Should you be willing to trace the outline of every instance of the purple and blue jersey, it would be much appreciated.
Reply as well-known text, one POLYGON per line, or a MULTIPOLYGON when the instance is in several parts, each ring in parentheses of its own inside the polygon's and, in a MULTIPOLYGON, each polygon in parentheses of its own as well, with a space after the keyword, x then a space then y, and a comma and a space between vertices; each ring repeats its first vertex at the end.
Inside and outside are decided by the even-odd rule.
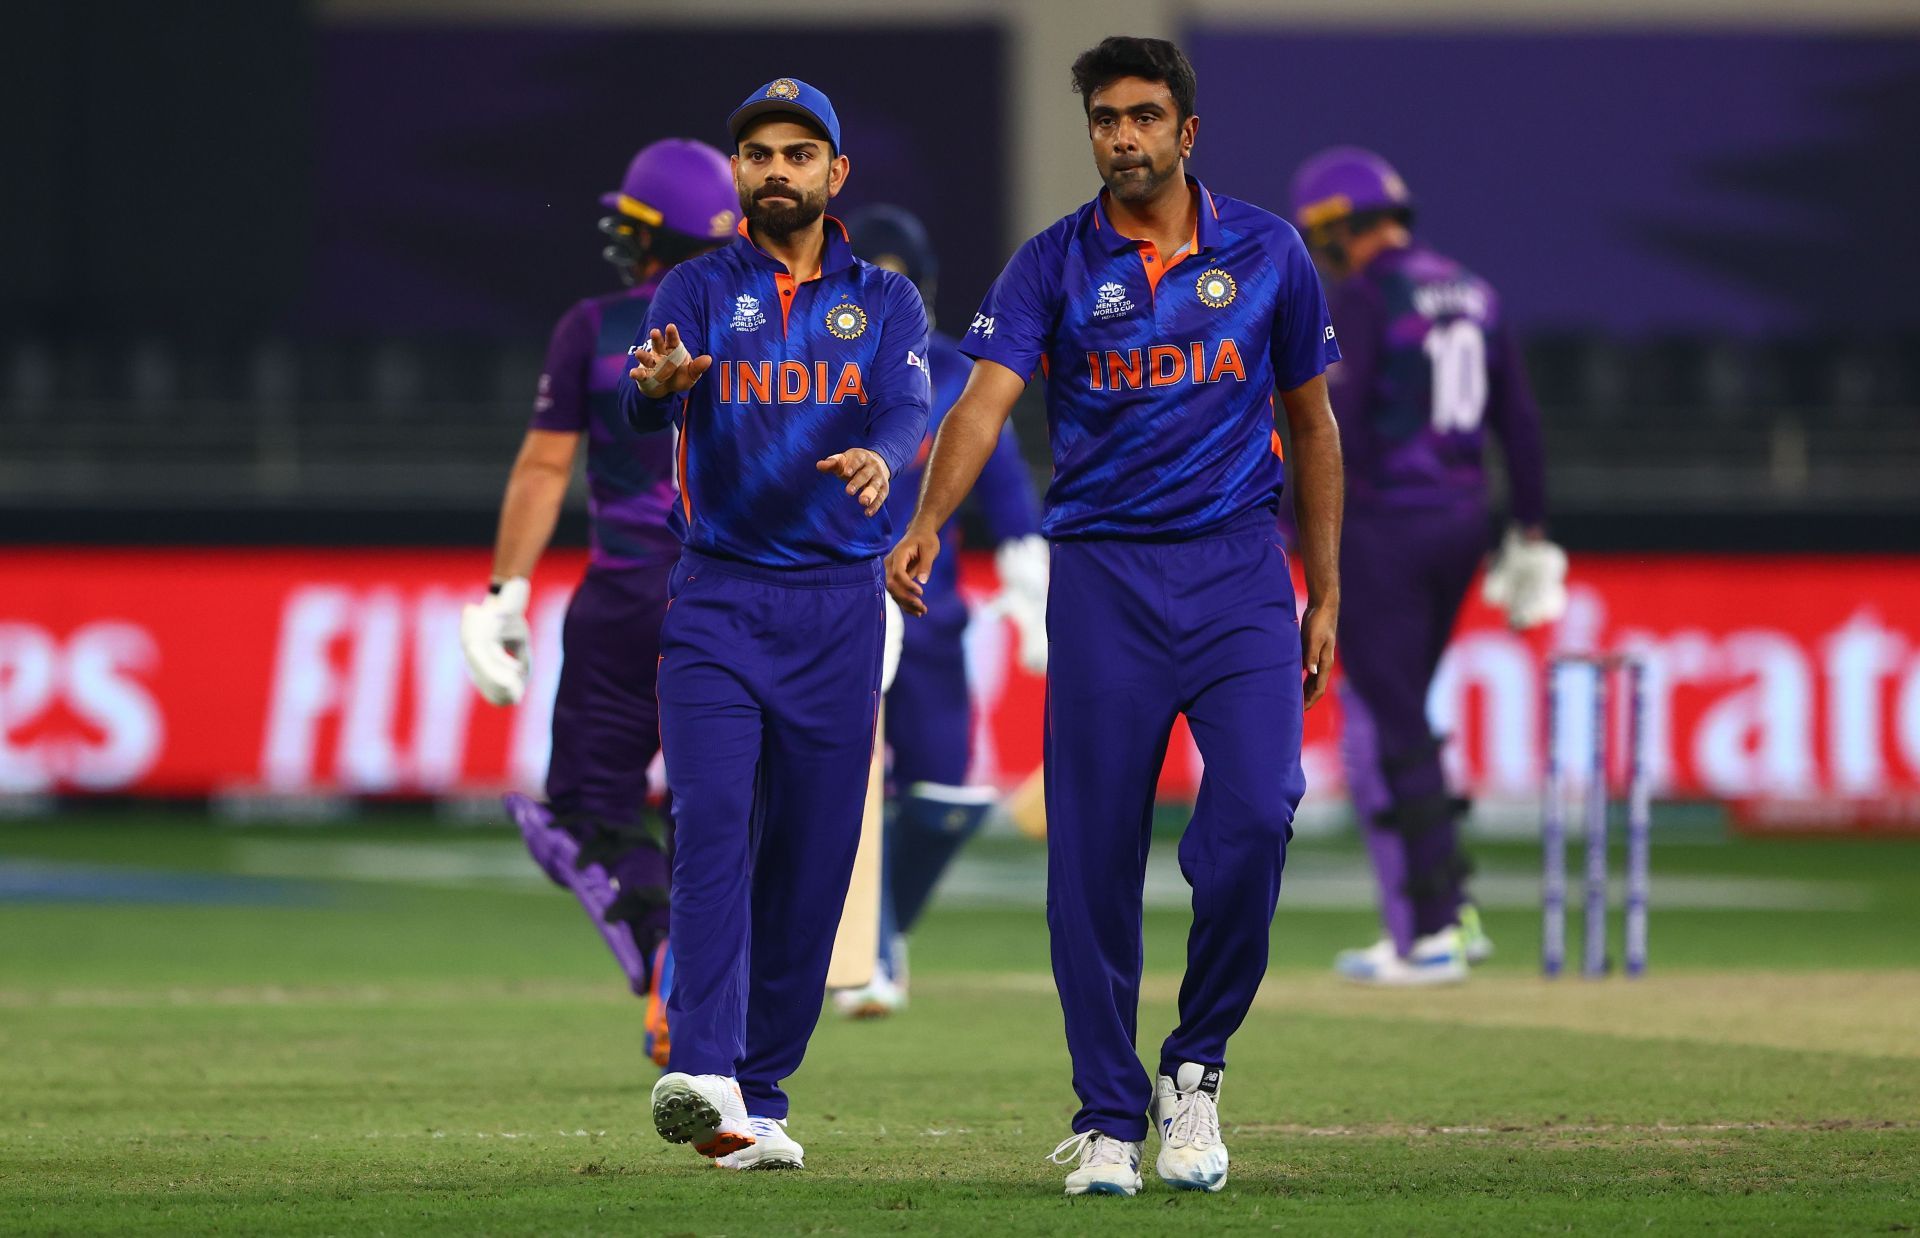
POLYGON ((679 546, 666 524, 676 498, 671 448, 663 436, 639 436, 629 427, 620 408, 620 389, 631 386, 627 351, 640 324, 644 322, 654 288, 650 285, 579 301, 562 316, 552 334, 530 424, 531 429, 586 434, 588 449, 586 471, 589 497, 591 562, 595 567, 619 569, 666 565, 678 558, 679 546))
POLYGON ((1515 521, 1535 525, 1544 519, 1544 461, 1539 417, 1514 333, 1491 286, 1455 261, 1418 245, 1382 251, 1363 270, 1330 288, 1329 299, 1346 358, 1328 375, 1334 408, 1340 427, 1347 474, 1347 502, 1351 508, 1391 510, 1486 502, 1485 444, 1489 428, 1502 440, 1515 521))
MULTIPOLYGON (((1005 426, 970 495, 979 505, 996 543, 1039 532, 1040 516, 1032 484, 1010 423, 1005 426)), ((896 528, 904 528, 915 509, 924 469, 941 422, 964 390, 973 365, 952 338, 934 332, 929 345, 933 402, 925 435, 908 468, 893 478, 887 506, 896 528)), ((947 552, 936 559, 924 588, 928 599, 952 597, 958 588, 957 540, 960 522, 956 516, 939 533, 947 552)))
POLYGON ((674 323, 692 355, 711 354, 712 368, 683 396, 650 401, 629 380, 620 389, 620 405, 635 430, 670 429, 678 494, 668 520, 683 545, 705 555, 776 568, 825 566, 875 559, 891 548, 893 523, 886 509, 869 519, 834 476, 816 471, 816 461, 857 446, 881 455, 895 478, 909 466, 922 441, 929 405, 928 326, 920 294, 906 278, 855 258, 838 221, 829 218, 820 275, 800 283, 747 236, 744 224, 734 243, 676 266, 661 282, 645 322, 629 342, 643 344, 651 331, 674 323))
POLYGON ((965 354, 1004 365, 1023 377, 1044 373, 1054 470, 1042 531, 1051 539, 1185 540, 1205 535, 1258 508, 1277 509, 1284 482, 1272 391, 1301 387, 1341 357, 1316 271, 1294 227, 1266 211, 1210 192, 1189 177, 1198 202, 1198 228, 1187 249, 1168 257, 1114 229, 1101 196, 1031 239, 1016 254, 990 291, 960 346, 965 354))

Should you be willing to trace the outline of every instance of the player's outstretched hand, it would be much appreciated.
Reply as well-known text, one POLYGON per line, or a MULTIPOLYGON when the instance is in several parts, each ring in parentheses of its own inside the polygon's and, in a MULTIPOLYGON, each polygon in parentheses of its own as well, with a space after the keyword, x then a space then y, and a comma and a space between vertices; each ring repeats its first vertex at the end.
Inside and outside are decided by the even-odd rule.
POLYGON ((874 452, 864 448, 851 448, 816 462, 819 471, 837 476, 846 482, 845 493, 855 498, 867 516, 871 517, 879 511, 890 491, 890 471, 884 459, 874 452))
POLYGON ((651 330, 648 343, 628 350, 634 364, 628 374, 648 398, 659 399, 688 391, 713 363, 712 355, 692 356, 682 340, 675 324, 669 323, 664 328, 651 330))
POLYGON ((1304 673, 1303 687, 1305 708, 1310 709, 1325 695, 1333 666, 1337 625, 1337 603, 1308 606, 1301 620, 1302 661, 1304 673))
POLYGON ((923 587, 940 552, 940 541, 937 531, 910 524, 905 535, 886 559, 886 582, 889 593, 908 616, 923 617, 928 613, 923 587))

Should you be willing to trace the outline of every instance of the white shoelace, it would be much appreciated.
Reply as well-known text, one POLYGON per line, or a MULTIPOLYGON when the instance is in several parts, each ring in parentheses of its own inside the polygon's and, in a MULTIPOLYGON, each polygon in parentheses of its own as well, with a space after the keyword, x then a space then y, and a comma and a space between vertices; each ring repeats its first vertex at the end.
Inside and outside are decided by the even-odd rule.
POLYGON ((1212 1095, 1197 1089, 1191 1092, 1180 1093, 1168 1134, 1168 1142, 1174 1146, 1208 1147, 1218 1143, 1220 1138, 1217 1105, 1212 1095))
POLYGON ((1054 1164, 1067 1164, 1081 1156, 1081 1167, 1108 1165, 1125 1165, 1131 1162, 1130 1152, 1126 1144, 1095 1130, 1076 1134, 1061 1142, 1047 1159, 1054 1164))

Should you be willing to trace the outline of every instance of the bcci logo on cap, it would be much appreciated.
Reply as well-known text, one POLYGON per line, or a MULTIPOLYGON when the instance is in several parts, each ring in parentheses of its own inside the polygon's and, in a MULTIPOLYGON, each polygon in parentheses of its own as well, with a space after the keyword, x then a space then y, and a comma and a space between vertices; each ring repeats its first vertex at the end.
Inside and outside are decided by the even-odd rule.
POLYGON ((736 227, 737 217, 733 210, 722 210, 714 214, 709 221, 709 236, 716 238, 725 237, 733 233, 736 227))
POLYGON ((1196 281, 1196 294, 1203 304, 1212 308, 1223 308, 1231 304, 1237 296, 1237 284, 1230 274, 1219 268, 1211 268, 1202 273, 1196 281))
POLYGON ((782 78, 774 81, 766 88, 765 97, 773 99, 792 100, 797 99, 799 95, 799 87, 792 79, 782 78))
POLYGON ((828 311, 826 318, 826 324, 831 333, 842 340, 852 340, 862 336, 867 326, 867 316, 862 308, 850 302, 842 302, 828 311))

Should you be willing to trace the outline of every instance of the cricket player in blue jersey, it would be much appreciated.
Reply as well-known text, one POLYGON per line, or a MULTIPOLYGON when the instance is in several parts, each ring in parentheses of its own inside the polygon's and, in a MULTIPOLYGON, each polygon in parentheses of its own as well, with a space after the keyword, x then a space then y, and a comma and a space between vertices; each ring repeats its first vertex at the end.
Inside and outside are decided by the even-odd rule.
POLYGON ((1329 280, 1329 303, 1346 355, 1330 376, 1349 479, 1341 575, 1348 595, 1340 635, 1345 651, 1342 751, 1350 792, 1375 868, 1386 935, 1370 947, 1341 952, 1335 968, 1357 982, 1390 987, 1458 982, 1493 949, 1465 892, 1468 865, 1457 841, 1464 802, 1451 796, 1425 708, 1432 680, 1489 538, 1486 448, 1490 430, 1504 451, 1514 525, 1487 577, 1488 596, 1518 629, 1550 621, 1564 609, 1566 556, 1545 538, 1544 457, 1540 424, 1515 334, 1494 288, 1459 263, 1414 240, 1412 195, 1390 163, 1371 151, 1344 146, 1320 152, 1301 166, 1292 183, 1293 215, 1329 280))
POLYGON ((820 1012, 833 943, 859 840, 881 690, 885 593, 882 560, 894 532, 885 508, 892 478, 908 467, 923 437, 929 406, 928 325, 918 292, 906 278, 857 260, 841 225, 824 213, 850 172, 829 98, 799 79, 780 78, 756 90, 730 115, 734 178, 744 219, 729 246, 676 267, 658 288, 621 402, 635 429, 671 432, 679 490, 669 523, 683 545, 661 634, 658 682, 663 756, 676 807, 670 926, 677 970, 667 1001, 671 1058, 651 1097, 656 1130, 734 1169, 800 1167, 803 1149, 786 1132, 789 1103, 779 1084, 799 1065, 820 1012))
POLYGON ((738 204, 726 155, 699 141, 665 138, 636 153, 618 191, 603 196, 604 257, 617 268, 628 289, 578 302, 561 317, 552 334, 532 416, 502 500, 489 595, 464 610, 460 636, 471 676, 484 698, 495 704, 518 703, 527 689, 527 581, 551 537, 583 438, 586 442, 591 544, 589 566, 568 607, 562 635, 563 660, 554 703, 546 804, 520 794, 506 796, 506 805, 542 871, 578 898, 636 994, 648 998, 648 1050, 661 1055, 667 1047, 659 989, 666 967, 668 841, 645 818, 648 766, 659 745, 655 685, 658 632, 666 610, 667 578, 680 550, 666 523, 675 498, 671 453, 663 436, 641 437, 625 423, 619 391, 629 385, 627 353, 661 280, 675 263, 721 245, 735 234, 738 204))
MULTIPOLYGON (((994 788, 967 785, 971 754, 972 709, 963 640, 969 616, 958 595, 958 556, 941 557, 925 587, 930 617, 907 627, 899 667, 887 695, 884 733, 891 753, 889 810, 885 829, 880 954, 871 983, 832 994, 837 1009, 855 1019, 883 1016, 903 1008, 907 999, 906 940, 949 862, 980 827, 997 796, 994 788)), ((1010 425, 1005 426, 973 492, 996 544, 995 559, 1001 592, 992 604, 1015 628, 1023 668, 1044 673, 1048 551, 1039 533, 1039 502, 1010 425)), ((856 255, 911 279, 931 311, 938 272, 936 255, 920 220, 898 207, 878 205, 855 212, 846 221, 856 255)), ((920 479, 939 422, 963 390, 972 365, 952 338, 935 330, 929 348, 933 397, 927 435, 906 474, 896 477, 887 504, 896 528, 904 528, 913 511, 920 479)), ((958 535, 958 521, 951 521, 941 534, 951 546, 958 535)))
POLYGON ((1304 708, 1323 695, 1335 652, 1342 472, 1324 372, 1339 356, 1315 268, 1287 221, 1206 188, 1185 172, 1198 130, 1193 69, 1178 48, 1164 40, 1110 37, 1072 66, 1104 192, 1025 244, 995 283, 961 344, 977 364, 937 438, 918 510, 888 562, 888 587, 909 613, 923 613, 942 528, 982 467, 1024 382, 1044 375, 1054 467, 1042 529, 1052 546, 1045 757, 1052 961, 1081 1108, 1054 1159, 1073 1162, 1066 1193, 1135 1194, 1150 1113, 1161 1144, 1155 1169, 1174 1188, 1220 1190, 1229 1170, 1216 1107, 1228 1040, 1244 1019, 1266 970, 1270 928, 1303 777, 1299 758, 1304 708), (1185 714, 1206 766, 1197 804, 1179 847, 1180 868, 1193 890, 1193 923, 1176 1027, 1160 1048, 1156 1077, 1145 1072, 1134 1048, 1142 954, 1142 892, 1157 778, 1177 714, 1185 714), (1293 433, 1295 498, 1309 599, 1298 626, 1289 565, 1275 533, 1284 480, 1274 402, 1276 388, 1293 433))

